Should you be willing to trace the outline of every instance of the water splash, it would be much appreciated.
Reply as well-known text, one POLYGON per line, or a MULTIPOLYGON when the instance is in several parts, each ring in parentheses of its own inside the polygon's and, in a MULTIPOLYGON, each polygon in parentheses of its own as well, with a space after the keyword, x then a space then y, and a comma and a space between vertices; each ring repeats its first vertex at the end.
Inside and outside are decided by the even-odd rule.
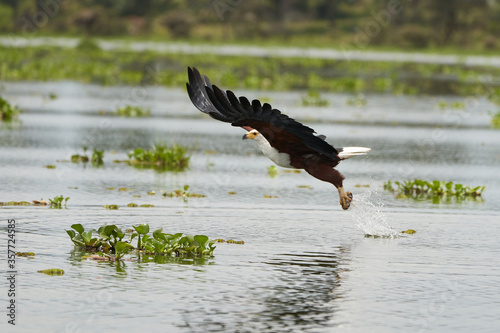
POLYGON ((357 227, 361 229, 365 234, 367 236, 389 238, 398 237, 398 232, 393 229, 387 222, 387 217, 383 210, 383 203, 379 194, 376 190, 369 190, 363 193, 356 194, 353 198, 349 211, 357 227))

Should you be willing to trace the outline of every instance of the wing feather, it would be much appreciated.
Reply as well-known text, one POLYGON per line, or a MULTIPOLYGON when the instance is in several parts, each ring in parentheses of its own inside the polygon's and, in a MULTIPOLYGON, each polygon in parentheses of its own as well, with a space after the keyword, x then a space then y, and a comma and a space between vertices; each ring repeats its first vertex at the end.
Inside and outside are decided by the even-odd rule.
POLYGON ((215 119, 248 129, 252 128, 257 130, 275 147, 281 151, 299 152, 303 154, 318 153, 329 158, 338 160, 338 153, 336 149, 325 141, 323 135, 314 136, 315 131, 311 128, 306 126, 283 114, 268 103, 261 104, 259 100, 255 99, 251 102, 244 96, 237 98, 231 90, 224 91, 211 83, 208 77, 201 75, 197 69, 188 67, 188 76, 187 91, 192 102, 199 110, 215 119))

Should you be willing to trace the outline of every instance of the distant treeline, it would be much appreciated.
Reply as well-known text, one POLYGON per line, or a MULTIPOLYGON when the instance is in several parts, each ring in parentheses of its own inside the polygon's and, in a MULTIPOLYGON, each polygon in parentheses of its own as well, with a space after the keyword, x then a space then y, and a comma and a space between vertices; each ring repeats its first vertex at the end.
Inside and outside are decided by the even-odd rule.
POLYGON ((346 43, 353 47, 364 47, 368 45, 381 45, 416 48, 451 46, 478 49, 500 49, 500 0, 277 0, 119 0, 0 0, 0 34, 12 33, 29 36, 36 34, 55 35, 120 36, 124 35, 141 36, 158 36, 174 39, 190 39, 213 41, 232 41, 273 40, 327 43, 336 46, 346 43))

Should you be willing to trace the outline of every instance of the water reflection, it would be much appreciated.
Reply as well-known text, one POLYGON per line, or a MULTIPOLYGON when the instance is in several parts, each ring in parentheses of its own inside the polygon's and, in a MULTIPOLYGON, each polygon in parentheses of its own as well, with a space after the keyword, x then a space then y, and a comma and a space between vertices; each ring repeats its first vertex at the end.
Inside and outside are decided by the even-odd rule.
POLYGON ((266 263, 275 267, 277 283, 273 285, 271 295, 266 297, 264 301, 266 308, 259 316, 260 320, 264 321, 268 329, 277 330, 285 328, 302 329, 307 329, 327 326, 334 314, 335 309, 334 300, 341 297, 337 289, 340 285, 339 267, 340 255, 346 250, 340 247, 336 253, 307 252, 300 254, 284 254, 266 263))

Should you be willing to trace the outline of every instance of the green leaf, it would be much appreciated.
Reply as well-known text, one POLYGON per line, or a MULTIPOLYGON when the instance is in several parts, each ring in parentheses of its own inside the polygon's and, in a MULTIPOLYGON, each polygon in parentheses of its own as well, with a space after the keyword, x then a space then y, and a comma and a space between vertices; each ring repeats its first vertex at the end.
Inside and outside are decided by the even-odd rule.
POLYGON ((71 239, 72 239, 74 238, 76 234, 74 230, 65 230, 71 239))
POLYGON ((194 241, 198 242, 201 247, 205 248, 208 242, 209 242, 209 238, 207 236, 203 235, 195 235, 194 237, 194 241))
POLYGON ((125 250, 133 248, 134 247, 130 244, 125 242, 119 241, 118 241, 115 246, 115 251, 118 253, 124 252, 125 250))
POLYGON ((113 232, 116 238, 118 238, 120 241, 125 235, 125 233, 121 231, 121 229, 117 227, 116 226, 113 232))
POLYGON ((155 230, 153 233, 153 237, 158 240, 165 242, 167 241, 165 234, 163 232, 163 228, 162 228, 155 230))
POLYGON ((80 224, 74 224, 70 226, 72 227, 71 228, 75 230, 80 234, 82 234, 84 231, 84 227, 80 224))
POLYGON ((137 226, 133 226, 134 229, 140 234, 144 235, 148 233, 149 233, 149 225, 147 224, 141 224, 137 226))
POLYGON ((453 183, 454 182, 449 181, 451 182, 446 183, 446 185, 445 185, 447 189, 447 190, 451 192, 452 191, 453 183))
POLYGON ((86 232, 83 232, 81 235, 86 245, 89 245, 92 238, 92 231, 90 230, 86 232))
POLYGON ((117 226, 113 224, 114 225, 107 225, 104 227, 103 234, 107 236, 108 237, 112 236, 114 232, 117 227, 117 226))

